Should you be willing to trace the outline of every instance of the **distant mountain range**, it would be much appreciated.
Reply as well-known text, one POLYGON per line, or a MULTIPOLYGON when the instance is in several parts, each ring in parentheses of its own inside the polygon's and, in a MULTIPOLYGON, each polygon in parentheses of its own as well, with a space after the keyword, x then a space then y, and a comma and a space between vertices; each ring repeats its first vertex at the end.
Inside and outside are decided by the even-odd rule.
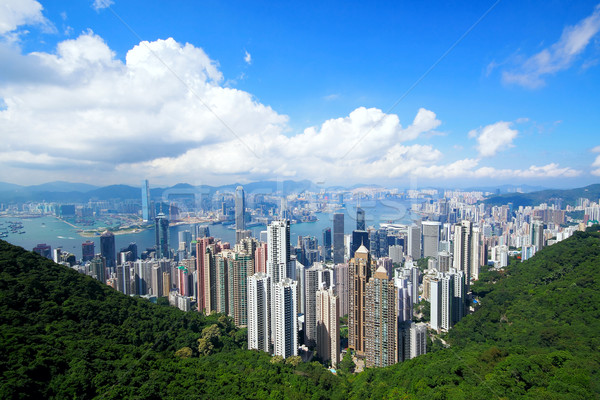
POLYGON ((531 206, 538 205, 542 203, 553 203, 557 201, 561 202, 563 206, 569 204, 574 206, 579 198, 587 198, 597 202, 600 197, 600 184, 594 184, 585 187, 565 190, 551 189, 544 190, 528 193, 509 193, 490 197, 485 200, 485 203, 491 205, 500 205, 509 203, 513 203, 513 207, 526 206, 531 206))
MULTIPOLYGON (((59 202, 70 202, 79 203, 91 200, 136 199, 141 198, 141 188, 127 185, 113 185, 102 187, 80 183, 72 183, 61 181, 57 181, 39 185, 27 186, 0 182, 0 202, 19 202, 36 201, 59 202)), ((250 183, 242 185, 238 183, 219 186, 200 185, 196 186, 185 183, 179 183, 173 186, 165 188, 151 188, 151 198, 158 199, 166 195, 177 195, 202 194, 212 195, 216 192, 233 192, 239 185, 243 186, 246 193, 254 193, 269 194, 281 191, 285 193, 300 193, 307 190, 318 190, 318 186, 308 180, 298 181, 287 180, 282 182, 272 181, 263 181, 250 183)))
MULTIPOLYGON (((0 182, 0 201, 9 203, 33 201, 60 202, 68 202, 79 203, 91 200, 136 199, 141 198, 141 188, 127 185, 113 185, 101 187, 83 183, 74 183, 62 181, 57 181, 38 185, 26 186, 10 183, 0 182)), ((515 207, 522 206, 534 205, 560 198, 564 204, 574 204, 578 198, 584 197, 594 200, 600 199, 600 185, 596 184, 581 188, 563 190, 553 189, 545 189, 537 186, 521 185, 502 185, 494 187, 476 187, 460 190, 499 193, 486 199, 486 204, 497 205, 506 204, 511 201, 515 207)), ((322 190, 324 186, 307 180, 298 181, 286 180, 284 181, 262 181, 243 184, 236 183, 218 186, 202 185, 195 186, 187 183, 180 183, 164 188, 152 188, 150 192, 153 199, 159 199, 166 195, 183 196, 194 194, 212 195, 217 192, 234 192, 237 186, 242 186, 247 194, 258 193, 266 195, 283 191, 288 194, 322 190)), ((379 185, 358 184, 347 187, 339 186, 325 187, 326 190, 352 190, 360 188, 383 188, 379 185)), ((444 188, 435 188, 443 194, 444 188)))

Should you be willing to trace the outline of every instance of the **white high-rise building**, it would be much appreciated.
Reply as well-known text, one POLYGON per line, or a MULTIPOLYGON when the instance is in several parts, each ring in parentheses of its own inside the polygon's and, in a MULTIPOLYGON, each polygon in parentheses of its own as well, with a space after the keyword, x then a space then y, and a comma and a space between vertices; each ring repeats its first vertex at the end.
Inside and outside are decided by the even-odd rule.
POLYGON ((272 284, 276 284, 286 278, 295 279, 294 265, 290 261, 290 224, 288 220, 279 220, 271 222, 267 229, 267 273, 271 278, 272 284))
POLYGON ((454 307, 455 303, 454 294, 454 277, 448 274, 444 274, 440 279, 441 292, 440 315, 440 326, 442 329, 449 330, 453 325, 454 307))
POLYGON ((247 278, 248 284, 248 348, 270 352, 271 340, 270 306, 271 288, 270 277, 263 273, 258 273, 247 278))
POLYGON ((388 250, 389 256, 392 260, 393 263, 402 263, 403 259, 403 247, 400 245, 391 245, 393 246, 389 246, 388 250))
POLYGON ((441 286, 440 281, 438 277, 431 279, 429 283, 430 287, 429 291, 430 305, 430 325, 431 329, 435 330, 439 330, 441 326, 440 316, 441 296, 441 286))
POLYGON ((469 290, 472 265, 473 262, 472 257, 473 244, 472 243, 472 225, 470 221, 463 220, 461 223, 455 226, 454 239, 454 260, 453 265, 455 270, 464 272, 467 287, 467 291, 469 290))
POLYGON ((340 315, 339 298, 334 293, 332 288, 322 289, 316 292, 317 348, 317 352, 323 361, 329 361, 331 365, 335 367, 340 361, 340 341, 339 321, 340 315))
POLYGON ((480 257, 481 243, 481 233, 479 227, 473 227, 472 232, 472 256, 471 273, 470 277, 466 277, 466 279, 474 280, 478 280, 479 276, 479 271, 481 264, 480 257))
POLYGON ((275 326, 274 335, 274 354, 279 355, 285 358, 298 355, 298 321, 296 312, 297 284, 294 280, 286 278, 273 285, 273 310, 272 317, 275 326))
POLYGON ((404 278, 400 277, 394 277, 394 283, 396 287, 396 300, 397 316, 399 324, 412 319, 413 312, 412 289, 412 284, 409 279, 404 278))
POLYGON ((448 330, 452 327, 454 318, 453 308, 456 300, 454 298, 454 276, 451 274, 444 274, 440 273, 437 277, 430 280, 430 289, 429 293, 430 299, 430 323, 431 329, 437 330, 441 329, 448 330))
POLYGON ((427 354, 426 353, 427 328, 425 324, 418 324, 412 323, 410 329, 410 357, 411 359, 423 354, 427 354))
POLYGON ((349 268, 347 263, 343 264, 336 264, 334 267, 334 290, 336 294, 339 298, 340 306, 340 316, 348 315, 349 311, 349 268))
POLYGON ((305 339, 305 344, 309 347, 315 347, 317 343, 317 322, 316 299, 316 293, 318 290, 330 288, 333 284, 333 269, 325 268, 322 263, 319 262, 314 264, 311 268, 305 270, 305 327, 304 331, 305 339))
POLYGON ((440 239, 440 229, 441 223, 437 221, 422 221, 423 243, 423 257, 437 257, 438 251, 438 246, 440 239))

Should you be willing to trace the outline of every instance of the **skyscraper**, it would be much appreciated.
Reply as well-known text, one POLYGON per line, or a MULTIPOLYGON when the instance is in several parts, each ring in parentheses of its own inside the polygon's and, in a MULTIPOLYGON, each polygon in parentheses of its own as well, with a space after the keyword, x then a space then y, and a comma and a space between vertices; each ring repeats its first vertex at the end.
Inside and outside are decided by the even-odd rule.
POLYGON ((396 296, 394 282, 388 279, 387 272, 384 267, 379 267, 373 276, 366 284, 366 319, 365 323, 366 333, 365 341, 366 345, 365 349, 366 367, 383 367, 395 364, 397 361, 397 337, 396 296))
POLYGON ((275 331, 274 338, 274 354, 279 355, 285 358, 298 355, 298 326, 296 310, 297 308, 297 283, 289 278, 286 278, 273 285, 273 307, 272 317, 274 321, 275 331))
POLYGON ((339 299, 340 316, 348 315, 349 309, 349 268, 347 263, 342 264, 336 264, 334 267, 334 290, 339 299))
POLYGON ((365 356, 365 337, 366 331, 365 327, 366 295, 366 285, 375 271, 376 265, 365 245, 359 247, 354 256, 349 263, 349 317, 348 326, 349 334, 348 346, 353 349, 359 357, 365 356))
POLYGON ((455 313, 453 310, 456 303, 454 292, 454 276, 449 273, 440 273, 438 276, 430 281, 430 323, 431 329, 437 330, 441 329, 448 330, 452 327, 455 317, 455 313))
POLYGON ((206 254, 208 246, 212 244, 214 240, 212 237, 203 237, 197 239, 196 246, 196 268, 197 276, 196 280, 197 288, 197 309, 201 312, 205 310, 205 267, 206 254))
POLYGON ((156 259, 165 258, 170 258, 169 247, 169 221, 164 213, 159 213, 155 219, 155 226, 156 248, 156 259))
POLYGON ((317 321, 316 298, 317 291, 331 287, 333 280, 333 270, 324 267, 322 263, 314 263, 312 267, 305 270, 305 327, 304 331, 305 339, 305 344, 309 347, 315 347, 317 343, 317 321))
POLYGON ((334 264, 343 263, 344 261, 344 214, 340 213, 335 213, 333 216, 333 260, 334 264))
POLYGON ((362 208, 358 207, 357 208, 357 221, 356 230, 361 231, 366 231, 365 216, 365 212, 362 208))
POLYGON ((530 227, 531 244, 536 246, 536 252, 541 250, 544 246, 544 231, 543 222, 539 219, 534 219, 531 224, 530 227))
POLYGON ((322 232, 323 234, 322 246, 323 252, 322 256, 324 261, 331 261, 332 257, 331 251, 332 243, 332 239, 331 228, 327 227, 329 228, 324 228, 322 232))
POLYGON ((271 278, 273 285, 286 278, 294 278, 295 274, 291 261, 290 252, 290 224, 288 220, 273 221, 268 227, 267 273, 271 278))
POLYGON ((82 244, 82 260, 84 263, 93 259, 95 254, 95 243, 89 240, 83 243, 82 244))
POLYGON ((441 223, 437 221, 422 221, 423 243, 423 257, 437 257, 438 253, 438 247, 440 232, 440 227, 441 223))
POLYGON ((101 248, 101 256, 105 258, 105 265, 109 272, 115 272, 116 264, 116 259, 115 238, 113 232, 106 231, 100 236, 101 248))
POLYGON ((265 274, 260 272, 247 278, 248 282, 248 348, 270 352, 271 340, 271 323, 270 319, 271 293, 271 287, 270 278, 265 274))
POLYGON ((90 261, 90 269, 93 277, 94 277, 101 282, 106 283, 106 267, 105 258, 97 256, 90 261))
POLYGON ((353 255, 360 246, 363 245, 368 248, 369 248, 370 244, 369 232, 362 230, 354 230, 352 233, 352 245, 350 250, 350 254, 353 255))
POLYGON ((242 186, 237 186, 235 193, 235 216, 236 230, 246 230, 245 221, 245 195, 244 190, 242 186))
POLYGON ((316 303, 316 332, 317 352, 321 359, 325 362, 329 361, 331 365, 335 367, 340 362, 340 345, 339 341, 340 337, 339 324, 340 313, 339 310, 339 298, 334 293, 332 288, 326 289, 324 288, 317 291, 315 295, 316 303))
POLYGON ((229 261, 229 288, 230 308, 233 315, 235 325, 239 327, 247 326, 248 310, 247 304, 248 298, 247 284, 248 280, 248 276, 251 276, 254 269, 253 265, 254 259, 250 252, 236 252, 231 254, 229 261))
POLYGON ((411 257, 415 261, 421 258, 421 233, 420 222, 419 224, 410 226, 408 228, 408 244, 406 250, 407 255, 411 257))
POLYGON ((473 247, 472 242, 472 225, 470 221, 463 220, 460 224, 455 225, 454 240, 454 260, 453 265, 455 270, 464 272, 467 293, 470 288, 470 282, 472 262, 472 251, 473 247))
POLYGON ((151 212, 150 195, 149 184, 148 180, 143 180, 142 183, 141 193, 142 203, 142 218, 144 222, 148 222, 151 218, 151 212))

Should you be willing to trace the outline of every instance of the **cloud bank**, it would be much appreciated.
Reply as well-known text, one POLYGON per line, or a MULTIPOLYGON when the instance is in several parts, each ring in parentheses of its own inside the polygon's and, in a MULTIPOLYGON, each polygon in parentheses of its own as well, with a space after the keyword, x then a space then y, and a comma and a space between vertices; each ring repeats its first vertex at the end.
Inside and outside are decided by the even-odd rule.
MULTIPOLYGON (((94 183, 134 183, 145 177, 157 183, 187 182, 195 184, 282 178, 309 179, 334 183, 385 182, 413 177, 432 179, 459 178, 514 178, 573 177, 581 172, 553 164, 522 169, 497 169, 480 165, 481 159, 511 147, 517 135, 508 122, 499 122, 474 131, 471 135, 477 138, 479 156, 452 160, 426 140, 442 123, 433 111, 421 107, 408 125, 403 125, 397 115, 385 113, 377 108, 358 107, 346 116, 331 119, 292 133, 287 117, 255 99, 250 93, 226 86, 217 62, 211 59, 201 48, 170 39, 139 43, 128 51, 124 60, 120 60, 100 36, 88 31, 76 38, 60 42, 53 53, 37 52, 25 54, 9 43, 0 43, 0 52, 6 61, 0 71, 11 78, 0 81, 0 123, 3 145, 0 149, 0 180, 17 182, 46 181, 61 179, 94 183)), ((41 9, 31 10, 3 26, 10 30, 29 18, 38 22, 41 9)))

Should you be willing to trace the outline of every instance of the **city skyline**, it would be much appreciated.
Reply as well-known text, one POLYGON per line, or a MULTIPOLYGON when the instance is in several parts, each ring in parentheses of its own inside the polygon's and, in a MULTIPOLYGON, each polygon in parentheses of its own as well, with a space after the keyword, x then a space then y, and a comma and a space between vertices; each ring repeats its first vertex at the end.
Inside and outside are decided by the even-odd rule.
POLYGON ((390 186, 426 186, 439 182, 460 187, 459 182, 488 186, 509 183, 573 188, 596 182, 600 173, 600 142, 596 140, 600 116, 593 111, 598 108, 600 6, 595 2, 522 4, 508 1, 432 7, 424 4, 376 5, 331 3, 282 6, 233 4, 175 4, 158 8, 144 7, 142 3, 99 0, 65 5, 62 1, 9 1, 0 16, 0 130, 5 147, 0 151, 0 181, 25 185, 60 180, 101 185, 117 183, 136 185, 144 178, 157 185, 185 181, 191 184, 245 183, 265 179, 307 179, 328 185, 370 182, 390 186))

